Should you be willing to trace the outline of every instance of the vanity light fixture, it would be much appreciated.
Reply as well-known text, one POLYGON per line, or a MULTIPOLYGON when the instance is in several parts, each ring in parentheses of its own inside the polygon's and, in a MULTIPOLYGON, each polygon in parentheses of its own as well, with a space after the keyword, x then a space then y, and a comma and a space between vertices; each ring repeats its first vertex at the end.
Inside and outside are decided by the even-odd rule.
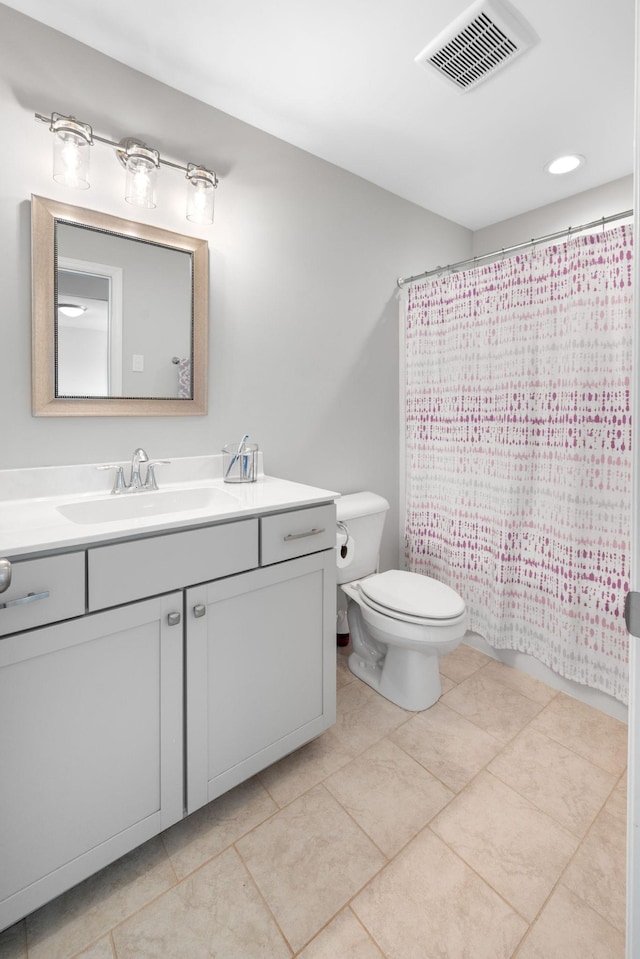
POLYGON ((189 163, 185 166, 162 158, 157 150, 134 138, 124 138, 118 142, 96 134, 90 125, 70 116, 66 116, 53 112, 50 117, 36 113, 35 117, 38 121, 47 123, 54 136, 54 164, 53 177, 58 182, 71 187, 83 189, 89 188, 89 149, 96 141, 114 148, 118 159, 126 171, 125 200, 130 203, 150 209, 156 207, 155 188, 160 165, 183 171, 187 181, 187 219, 197 224, 208 225, 213 224, 214 196, 213 191, 218 187, 218 178, 215 172, 199 164, 189 163))
POLYGON ((61 303, 58 306, 58 311, 71 318, 75 318, 80 316, 87 311, 87 307, 79 304, 61 303))
POLYGON ((54 146, 53 177, 56 182, 78 189, 88 189, 90 185, 89 180, 89 148, 93 142, 91 127, 87 124, 79 122, 73 117, 67 117, 53 112, 50 119, 50 129, 54 134, 54 146))
POLYGON ((202 167, 192 164, 188 164, 186 176, 188 181, 187 209, 186 216, 188 220, 200 224, 209 224, 213 223, 214 199, 214 190, 217 185, 215 174, 202 167))
POLYGON ((570 154, 561 156, 551 161, 545 165, 545 171, 554 175, 559 175, 571 172, 575 170, 585 162, 584 156, 577 154, 570 154))
POLYGON ((130 138, 121 142, 117 155, 125 167, 126 171, 125 200, 131 204, 151 209, 156 207, 155 189, 160 161, 160 157, 158 151, 149 147, 137 140, 130 138))

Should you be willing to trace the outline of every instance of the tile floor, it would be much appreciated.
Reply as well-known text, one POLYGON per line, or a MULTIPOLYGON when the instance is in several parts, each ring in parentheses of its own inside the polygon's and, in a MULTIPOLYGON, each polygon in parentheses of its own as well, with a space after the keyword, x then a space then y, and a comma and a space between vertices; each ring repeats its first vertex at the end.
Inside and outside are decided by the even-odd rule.
POLYGON ((626 726, 466 646, 442 660, 443 697, 425 713, 409 714, 378 696, 349 672, 343 652, 338 653, 339 722, 322 736, 0 934, 1 959, 305 959, 624 959, 624 935, 626 726))

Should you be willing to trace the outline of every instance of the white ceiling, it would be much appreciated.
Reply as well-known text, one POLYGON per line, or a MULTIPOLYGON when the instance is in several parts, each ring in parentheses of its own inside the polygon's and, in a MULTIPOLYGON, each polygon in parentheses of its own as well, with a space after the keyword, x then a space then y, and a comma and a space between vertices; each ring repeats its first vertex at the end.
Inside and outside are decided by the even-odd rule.
POLYGON ((5 0, 7 5, 37 19, 130 66, 473 230, 632 173, 633 166, 634 0, 511 0, 539 37, 536 46, 474 90, 462 95, 414 63, 414 57, 469 4, 471 0, 192 0, 184 5, 170 0, 5 0), (583 154, 588 162, 572 176, 550 177, 543 169, 546 162, 565 151, 583 154))

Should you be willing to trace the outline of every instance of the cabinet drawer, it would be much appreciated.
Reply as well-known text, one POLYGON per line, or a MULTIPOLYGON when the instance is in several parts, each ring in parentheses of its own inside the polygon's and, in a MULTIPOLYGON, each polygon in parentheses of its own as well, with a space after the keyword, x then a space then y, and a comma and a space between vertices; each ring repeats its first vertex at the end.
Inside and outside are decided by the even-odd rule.
POLYGON ((11 584, 9 589, 0 594, 0 636, 11 633, 82 615, 85 611, 85 553, 83 551, 37 559, 13 562, 11 584), (8 605, 22 599, 27 601, 8 605))
POLYGON ((261 521, 261 562, 263 566, 319 551, 336 546, 336 509, 334 503, 262 517, 261 521))
POLYGON ((90 611, 101 609, 244 571, 258 566, 258 519, 249 519, 93 548, 88 551, 88 591, 90 611))

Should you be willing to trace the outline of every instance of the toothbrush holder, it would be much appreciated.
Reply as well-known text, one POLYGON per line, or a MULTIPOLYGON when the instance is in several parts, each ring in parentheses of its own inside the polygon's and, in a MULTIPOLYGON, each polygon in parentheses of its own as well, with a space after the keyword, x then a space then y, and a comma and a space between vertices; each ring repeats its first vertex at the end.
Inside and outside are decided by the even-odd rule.
POLYGON ((247 483, 256 481, 258 470, 258 444, 245 443, 241 451, 239 451, 237 444, 230 444, 223 447, 223 477, 225 483, 247 483))

